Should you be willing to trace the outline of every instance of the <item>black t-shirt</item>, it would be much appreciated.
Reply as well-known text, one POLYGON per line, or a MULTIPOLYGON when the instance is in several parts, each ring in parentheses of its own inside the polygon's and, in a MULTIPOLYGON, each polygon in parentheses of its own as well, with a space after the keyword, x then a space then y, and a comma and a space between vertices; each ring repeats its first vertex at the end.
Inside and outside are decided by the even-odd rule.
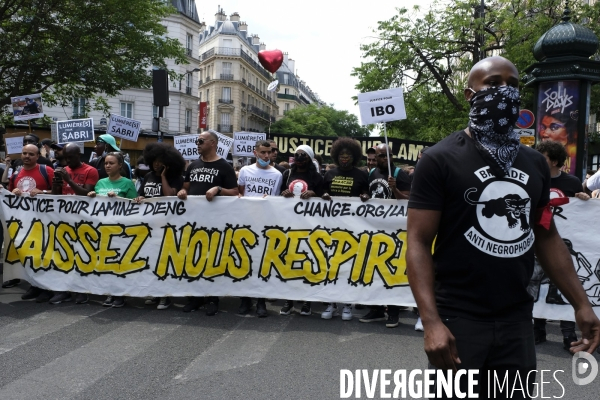
POLYGON ((292 169, 284 171, 282 179, 281 192, 289 189, 289 184, 295 180, 299 179, 305 181, 307 185, 309 190, 313 191, 319 197, 323 195, 323 178, 318 172, 314 171, 299 172, 299 171, 292 172, 292 169))
POLYGON ((275 168, 282 174, 286 171, 286 168, 283 167, 276 163, 273 163, 272 167, 273 166, 275 168))
POLYGON ((454 133, 429 149, 423 155, 415 172, 408 208, 439 210, 441 214, 433 257, 435 268, 435 297, 440 314, 492 320, 514 321, 530 319, 534 300, 526 291, 534 268, 533 228, 536 209, 544 206, 549 202, 550 184, 549 169, 545 159, 540 153, 522 145, 514 162, 509 176, 495 178, 476 148, 473 140, 463 131, 454 133))
POLYGON ((367 193, 368 189, 368 174, 358 168, 355 167, 348 171, 344 171, 337 168, 332 169, 326 172, 324 178, 323 188, 324 193, 328 193, 332 196, 358 197, 363 193, 367 193))
MULTIPOLYGON (((567 174, 567 173, 561 171, 560 175, 555 178, 551 178, 551 182, 550 185, 551 189, 557 189, 561 191, 565 196, 570 197, 574 197, 576 193, 583 192, 582 182, 576 176, 567 174)), ((563 196, 557 195, 561 198, 563 196)))
POLYGON ((237 188, 237 180, 235 172, 232 166, 224 158, 220 158, 212 162, 205 162, 199 159, 190 164, 186 172, 184 181, 190 183, 189 195, 205 195, 208 190, 214 187, 219 186, 226 189, 232 189, 237 188))
MULTIPOLYGON (((369 174, 369 194, 371 198, 390 199, 395 199, 395 196, 388 183, 388 176, 387 171, 383 174, 379 168, 374 168, 369 174)), ((398 171, 396 178, 396 188, 401 191, 411 191, 411 179, 406 172, 399 168, 394 166, 394 173, 398 171)), ((394 176, 393 172, 391 176, 394 176)))
MULTIPOLYGON (((144 176, 143 182, 138 191, 138 195, 148 198, 164 196, 162 189, 162 176, 157 176, 154 172, 150 172, 144 176)), ((170 186, 176 190, 176 194, 183 186, 183 177, 178 175, 176 178, 166 179, 170 186)))

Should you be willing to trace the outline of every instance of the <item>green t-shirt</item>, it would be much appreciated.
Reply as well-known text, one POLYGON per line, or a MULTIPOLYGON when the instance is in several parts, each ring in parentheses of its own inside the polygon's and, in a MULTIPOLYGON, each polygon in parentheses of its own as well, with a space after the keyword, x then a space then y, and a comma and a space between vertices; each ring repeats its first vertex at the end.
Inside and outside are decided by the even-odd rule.
POLYGON ((130 199, 137 197, 137 192, 134 184, 131 180, 124 177, 122 177, 115 181, 111 181, 110 178, 104 178, 99 180, 96 185, 94 191, 99 195, 103 196, 107 196, 110 191, 115 192, 116 196, 130 199))

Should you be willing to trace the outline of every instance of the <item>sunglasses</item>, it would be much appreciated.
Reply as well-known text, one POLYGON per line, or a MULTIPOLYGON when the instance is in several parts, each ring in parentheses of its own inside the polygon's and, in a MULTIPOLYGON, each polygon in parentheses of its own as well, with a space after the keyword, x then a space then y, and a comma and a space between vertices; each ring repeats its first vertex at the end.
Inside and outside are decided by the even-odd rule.
POLYGON ((200 138, 195 141, 196 146, 197 145, 202 145, 208 140, 213 140, 211 139, 204 139, 200 138))

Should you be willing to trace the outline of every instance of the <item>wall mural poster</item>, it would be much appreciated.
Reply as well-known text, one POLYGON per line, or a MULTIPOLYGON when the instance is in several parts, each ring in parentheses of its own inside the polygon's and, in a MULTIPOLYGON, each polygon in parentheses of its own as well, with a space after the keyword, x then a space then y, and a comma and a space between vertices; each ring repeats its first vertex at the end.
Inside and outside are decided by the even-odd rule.
POLYGON ((577 127, 579 116, 578 108, 579 98, 579 81, 555 81, 541 83, 537 103, 537 140, 540 141, 550 140, 562 143, 567 149, 568 157, 563 168, 564 171, 571 174, 575 174, 577 151, 577 142, 578 132, 577 127))

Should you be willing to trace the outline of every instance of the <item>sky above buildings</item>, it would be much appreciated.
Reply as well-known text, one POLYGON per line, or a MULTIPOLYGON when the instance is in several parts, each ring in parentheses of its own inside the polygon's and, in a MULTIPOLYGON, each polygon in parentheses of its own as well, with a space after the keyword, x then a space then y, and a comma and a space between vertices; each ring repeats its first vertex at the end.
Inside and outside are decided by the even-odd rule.
POLYGON ((240 13, 241 21, 248 23, 248 33, 257 34, 266 45, 267 50, 278 49, 289 53, 289 57, 296 61, 296 74, 328 104, 332 103, 336 109, 346 110, 360 118, 358 109, 351 97, 359 94, 355 88, 358 79, 349 75, 354 67, 360 66, 362 53, 359 46, 372 41, 377 22, 390 19, 396 12, 397 7, 413 8, 414 3, 426 7, 432 0, 378 0, 372 1, 304 0, 300 2, 293 2, 262 0, 253 1, 221 0, 196 0, 199 19, 213 26, 219 5, 229 17, 234 11, 240 13))

